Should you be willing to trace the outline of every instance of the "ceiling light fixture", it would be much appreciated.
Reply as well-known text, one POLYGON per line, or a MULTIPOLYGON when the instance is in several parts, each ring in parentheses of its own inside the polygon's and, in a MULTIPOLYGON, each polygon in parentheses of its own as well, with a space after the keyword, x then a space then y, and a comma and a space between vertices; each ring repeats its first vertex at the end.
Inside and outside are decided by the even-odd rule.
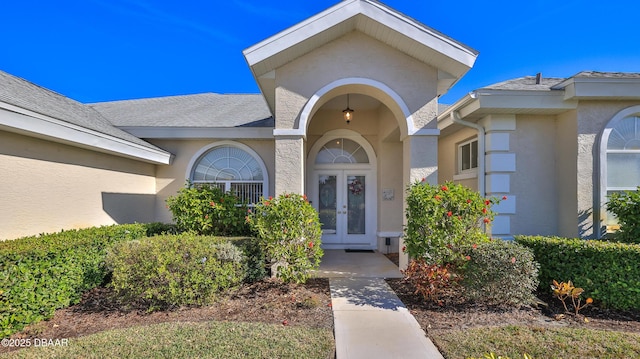
POLYGON ((354 110, 349 107, 349 94, 347 94, 347 108, 342 111, 343 113, 344 119, 348 125, 351 121, 353 117, 353 114, 354 110))

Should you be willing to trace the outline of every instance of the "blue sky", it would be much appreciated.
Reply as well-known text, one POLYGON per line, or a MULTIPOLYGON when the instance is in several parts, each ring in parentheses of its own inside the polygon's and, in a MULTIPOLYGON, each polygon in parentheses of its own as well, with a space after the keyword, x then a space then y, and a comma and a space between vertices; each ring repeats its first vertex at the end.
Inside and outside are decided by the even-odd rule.
MULTIPOLYGON (((55 1, 17 0, 3 2, 0 26, 0 69, 84 103, 208 92, 227 93, 258 93, 258 88, 242 55, 242 50, 335 4, 339 0, 294 1, 212 0, 63 0, 55 1)), ((497 82, 540 72, 546 77, 568 77, 582 70, 640 72, 640 27, 637 17, 640 10, 640 2, 634 0, 582 1, 577 0, 477 1, 386 0, 385 4, 479 51, 475 67, 440 101, 451 104, 471 90, 497 82)))

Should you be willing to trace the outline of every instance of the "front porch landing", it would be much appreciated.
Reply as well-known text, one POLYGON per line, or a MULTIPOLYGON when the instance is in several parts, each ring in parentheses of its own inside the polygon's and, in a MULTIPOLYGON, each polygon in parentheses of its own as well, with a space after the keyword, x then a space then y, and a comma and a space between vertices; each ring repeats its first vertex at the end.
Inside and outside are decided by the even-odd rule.
POLYGON ((313 273, 313 277, 326 278, 403 278, 397 266, 382 254, 378 252, 347 252, 344 250, 324 250, 324 254, 319 269, 313 273))

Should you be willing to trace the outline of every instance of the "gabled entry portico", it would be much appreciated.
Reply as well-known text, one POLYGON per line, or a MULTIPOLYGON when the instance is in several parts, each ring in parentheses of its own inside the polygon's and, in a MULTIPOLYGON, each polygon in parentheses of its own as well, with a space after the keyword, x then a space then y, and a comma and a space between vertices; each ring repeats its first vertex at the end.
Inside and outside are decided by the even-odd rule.
POLYGON ((327 10, 245 50, 244 55, 275 118, 274 138, 275 142, 275 195, 286 192, 306 193, 320 213, 326 248, 357 248, 378 249, 386 237, 391 237, 395 252, 402 247, 400 236, 403 228, 404 190, 408 183, 424 178, 431 183, 437 183, 437 99, 471 68, 477 54, 474 50, 375 1, 363 0, 345 0, 327 10), (354 119, 348 123, 341 119, 347 96, 352 100, 349 107, 355 110, 354 119))

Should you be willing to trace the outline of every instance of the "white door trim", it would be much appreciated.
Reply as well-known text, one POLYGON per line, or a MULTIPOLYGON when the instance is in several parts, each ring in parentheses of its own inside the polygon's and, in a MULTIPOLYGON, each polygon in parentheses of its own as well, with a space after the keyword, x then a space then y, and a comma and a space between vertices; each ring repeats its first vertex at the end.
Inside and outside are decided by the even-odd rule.
POLYGON ((330 244, 322 244, 323 249, 377 249, 377 218, 378 214, 377 201, 377 158, 374 150, 370 143, 361 135, 353 130, 342 129, 328 132, 315 142, 310 151, 307 161, 307 191, 313 206, 318 210, 318 175, 331 172, 343 172, 345 176, 350 175, 365 175, 367 179, 365 194, 366 194, 366 206, 365 215, 366 225, 365 229, 367 241, 360 241, 352 243, 330 244), (352 140, 359 144, 365 151, 369 159, 369 164, 322 164, 316 165, 315 161, 318 153, 327 142, 334 140, 340 138, 344 138, 352 140))

